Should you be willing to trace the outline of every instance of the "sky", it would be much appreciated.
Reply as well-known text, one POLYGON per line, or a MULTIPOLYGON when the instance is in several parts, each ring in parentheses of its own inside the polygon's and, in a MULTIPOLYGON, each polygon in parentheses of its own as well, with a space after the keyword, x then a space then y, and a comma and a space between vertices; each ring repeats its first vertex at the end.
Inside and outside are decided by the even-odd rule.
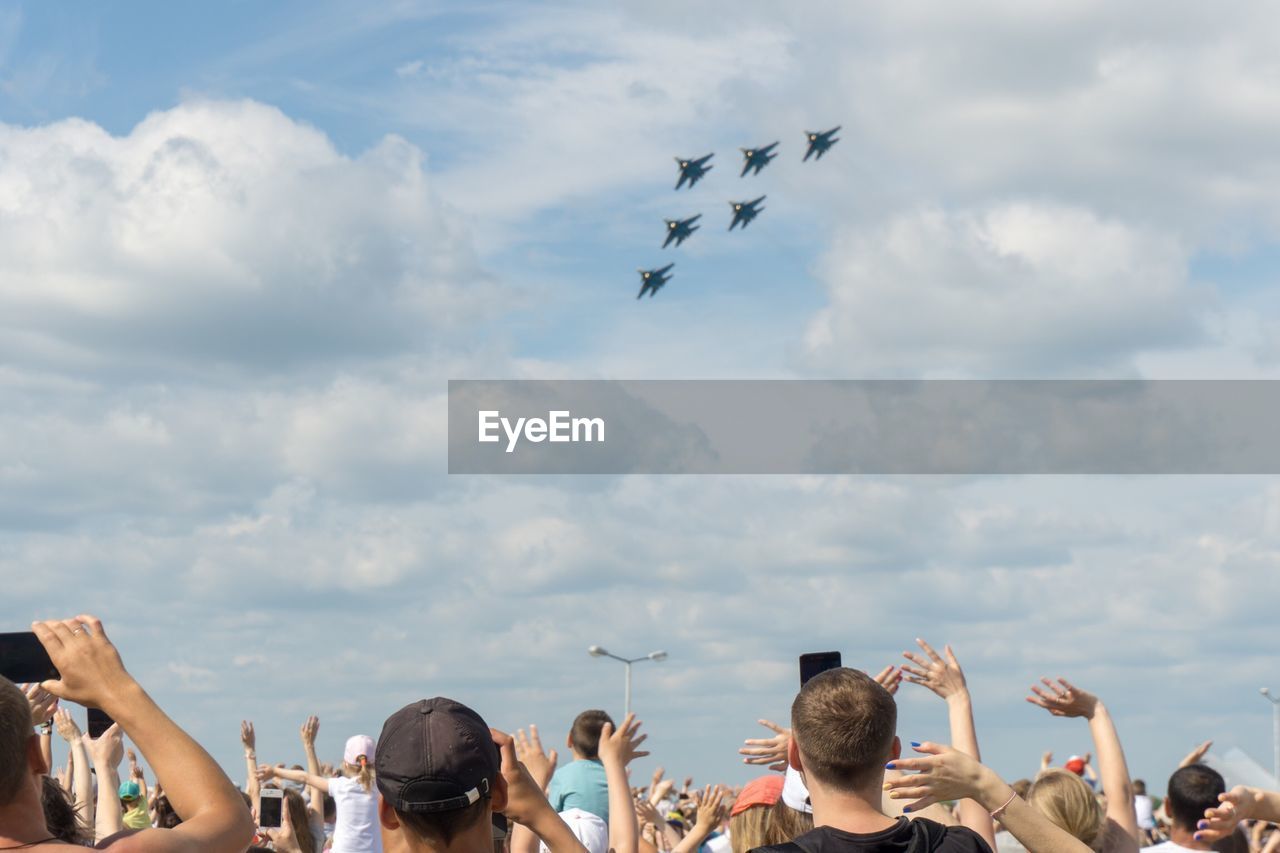
MULTIPOLYGON (((768 379, 783 378, 1280 378, 1280 63, 1273 46, 1280 10, 1268 3, 872 2, 244 2, 213 4, 12 2, 0 11, 0 626, 21 631, 35 618, 98 614, 139 681, 240 780, 239 720, 253 719, 263 760, 299 762, 298 725, 318 713, 323 758, 412 699, 448 694, 503 728, 536 724, 555 742, 585 707, 622 711, 622 665, 585 654, 592 643, 633 658, 663 648, 670 658, 635 666, 634 702, 654 753, 635 767, 740 784, 755 775, 735 754, 761 717, 786 720, 802 652, 839 648, 847 664, 878 671, 920 638, 953 645, 971 684, 984 759, 1009 778, 1033 775, 1046 749, 1059 758, 1092 750, 1084 722, 1054 719, 1023 700, 1039 676, 1064 676, 1099 694, 1115 714, 1132 771, 1159 791, 1182 755, 1207 738, 1271 766, 1271 711, 1257 688, 1280 689, 1271 620, 1280 591, 1280 483, 1273 477, 450 477, 446 472, 446 380, 468 378, 768 379), (675 192, 675 158, 715 152, 714 168, 696 188, 675 192), (701 213, 701 229, 680 249, 661 249, 663 219, 701 213), (674 277, 656 298, 636 302, 637 270, 675 261, 674 277), (779 141, 779 157, 759 175, 740 179, 738 149, 779 141), (766 209, 748 229, 728 233, 729 201, 764 195, 766 209), (803 162, 804 132, 841 125, 840 142, 820 161, 803 162)), ((899 693, 904 740, 947 740, 945 706, 919 686, 899 693)))

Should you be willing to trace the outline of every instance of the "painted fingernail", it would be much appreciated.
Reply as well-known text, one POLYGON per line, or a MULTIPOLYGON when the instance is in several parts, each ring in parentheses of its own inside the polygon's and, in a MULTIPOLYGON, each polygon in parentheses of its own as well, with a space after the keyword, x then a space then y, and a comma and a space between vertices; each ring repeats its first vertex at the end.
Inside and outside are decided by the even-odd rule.
POLYGON ((890 762, 885 765, 886 769, 895 769, 895 764, 894 762, 890 762))
POLYGON ((1194 840, 1199 841, 1203 840, 1202 839, 1202 834, 1200 833, 1194 833, 1193 836, 1194 840))
POLYGON ((903 808, 903 812, 906 813, 910 812, 911 810, 912 809, 908 806, 904 806, 903 808))
POLYGON ((911 742, 911 746, 914 748, 918 748, 922 744, 919 742, 911 742))
POLYGON ((1202 820, 1197 823, 1197 829, 1205 829, 1208 825, 1207 821, 1202 820))

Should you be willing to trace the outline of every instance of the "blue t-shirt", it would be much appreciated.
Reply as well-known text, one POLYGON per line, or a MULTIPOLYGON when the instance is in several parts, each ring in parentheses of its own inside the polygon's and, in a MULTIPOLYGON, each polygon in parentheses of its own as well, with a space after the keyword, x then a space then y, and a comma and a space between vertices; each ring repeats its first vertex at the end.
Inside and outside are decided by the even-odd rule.
POLYGON ((605 770, 600 760, 576 760, 556 770, 548 788, 548 800, 557 813, 576 807, 599 817, 608 824, 608 788, 605 770))

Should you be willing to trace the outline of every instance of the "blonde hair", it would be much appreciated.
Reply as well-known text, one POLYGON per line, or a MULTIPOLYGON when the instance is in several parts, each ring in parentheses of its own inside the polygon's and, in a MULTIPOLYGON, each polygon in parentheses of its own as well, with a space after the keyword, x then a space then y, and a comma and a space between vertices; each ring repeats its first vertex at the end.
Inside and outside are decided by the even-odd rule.
POLYGON ((358 764, 353 764, 343 761, 343 772, 345 776, 355 778, 366 792, 371 791, 374 783, 374 770, 367 757, 362 755, 358 758, 365 759, 358 764))
POLYGON ((729 837, 734 853, 743 853, 754 848, 783 844, 814 828, 812 815, 790 808, 780 799, 771 806, 759 805, 751 806, 729 820, 729 837))
POLYGON ((1093 791, 1080 777, 1070 771, 1059 769, 1051 769, 1041 773, 1031 785, 1026 798, 1028 803, 1057 826, 1092 848, 1099 839, 1104 822, 1104 812, 1093 791))

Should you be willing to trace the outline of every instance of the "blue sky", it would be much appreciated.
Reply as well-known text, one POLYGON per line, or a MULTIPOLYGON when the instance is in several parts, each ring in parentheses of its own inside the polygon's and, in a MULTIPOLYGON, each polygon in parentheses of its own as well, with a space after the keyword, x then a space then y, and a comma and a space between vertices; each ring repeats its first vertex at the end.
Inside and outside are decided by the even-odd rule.
MULTIPOLYGON (((1269 711, 1256 689, 1275 676, 1268 604, 1280 590, 1280 488, 1269 478, 606 478, 509 481, 445 476, 445 380, 490 377, 730 378, 1033 377, 1275 378, 1280 352, 1277 265, 1280 67, 1266 38, 1278 13, 1260 2, 1214 11, 1196 4, 984 3, 962 11, 941 4, 601 3, 13 4, 0 11, 0 561, 5 625, 90 609, 102 615, 144 683, 237 775, 237 720, 253 717, 266 755, 292 761, 296 725, 318 712, 326 751, 421 694, 454 694, 500 725, 564 730, 578 709, 621 702, 621 672, 584 654, 593 642, 633 656, 666 647, 670 660, 636 669, 636 694, 660 762, 682 774, 745 781, 733 752, 760 716, 785 717, 799 652, 840 647, 850 663, 879 669, 920 636, 953 644, 970 671, 986 756, 1008 776, 1030 775, 1045 748, 1065 756, 1089 749, 1083 725, 1051 720, 1021 700, 1034 677, 1065 674, 1114 705, 1134 771, 1157 786, 1190 747, 1211 736, 1269 762, 1269 711), (714 152, 716 168, 695 190, 674 193, 674 156, 714 152), (679 250, 661 250, 662 218, 703 213, 702 229, 679 250), (757 177, 738 178, 738 148, 780 140, 779 158, 757 177), (767 210, 744 232, 726 233, 729 200, 768 193, 767 210), (803 130, 842 124, 841 141, 821 162, 802 163, 803 130), (674 260, 676 277, 656 298, 636 303, 637 269, 674 260)), ((941 703, 904 691, 903 734, 945 740, 941 703)))

